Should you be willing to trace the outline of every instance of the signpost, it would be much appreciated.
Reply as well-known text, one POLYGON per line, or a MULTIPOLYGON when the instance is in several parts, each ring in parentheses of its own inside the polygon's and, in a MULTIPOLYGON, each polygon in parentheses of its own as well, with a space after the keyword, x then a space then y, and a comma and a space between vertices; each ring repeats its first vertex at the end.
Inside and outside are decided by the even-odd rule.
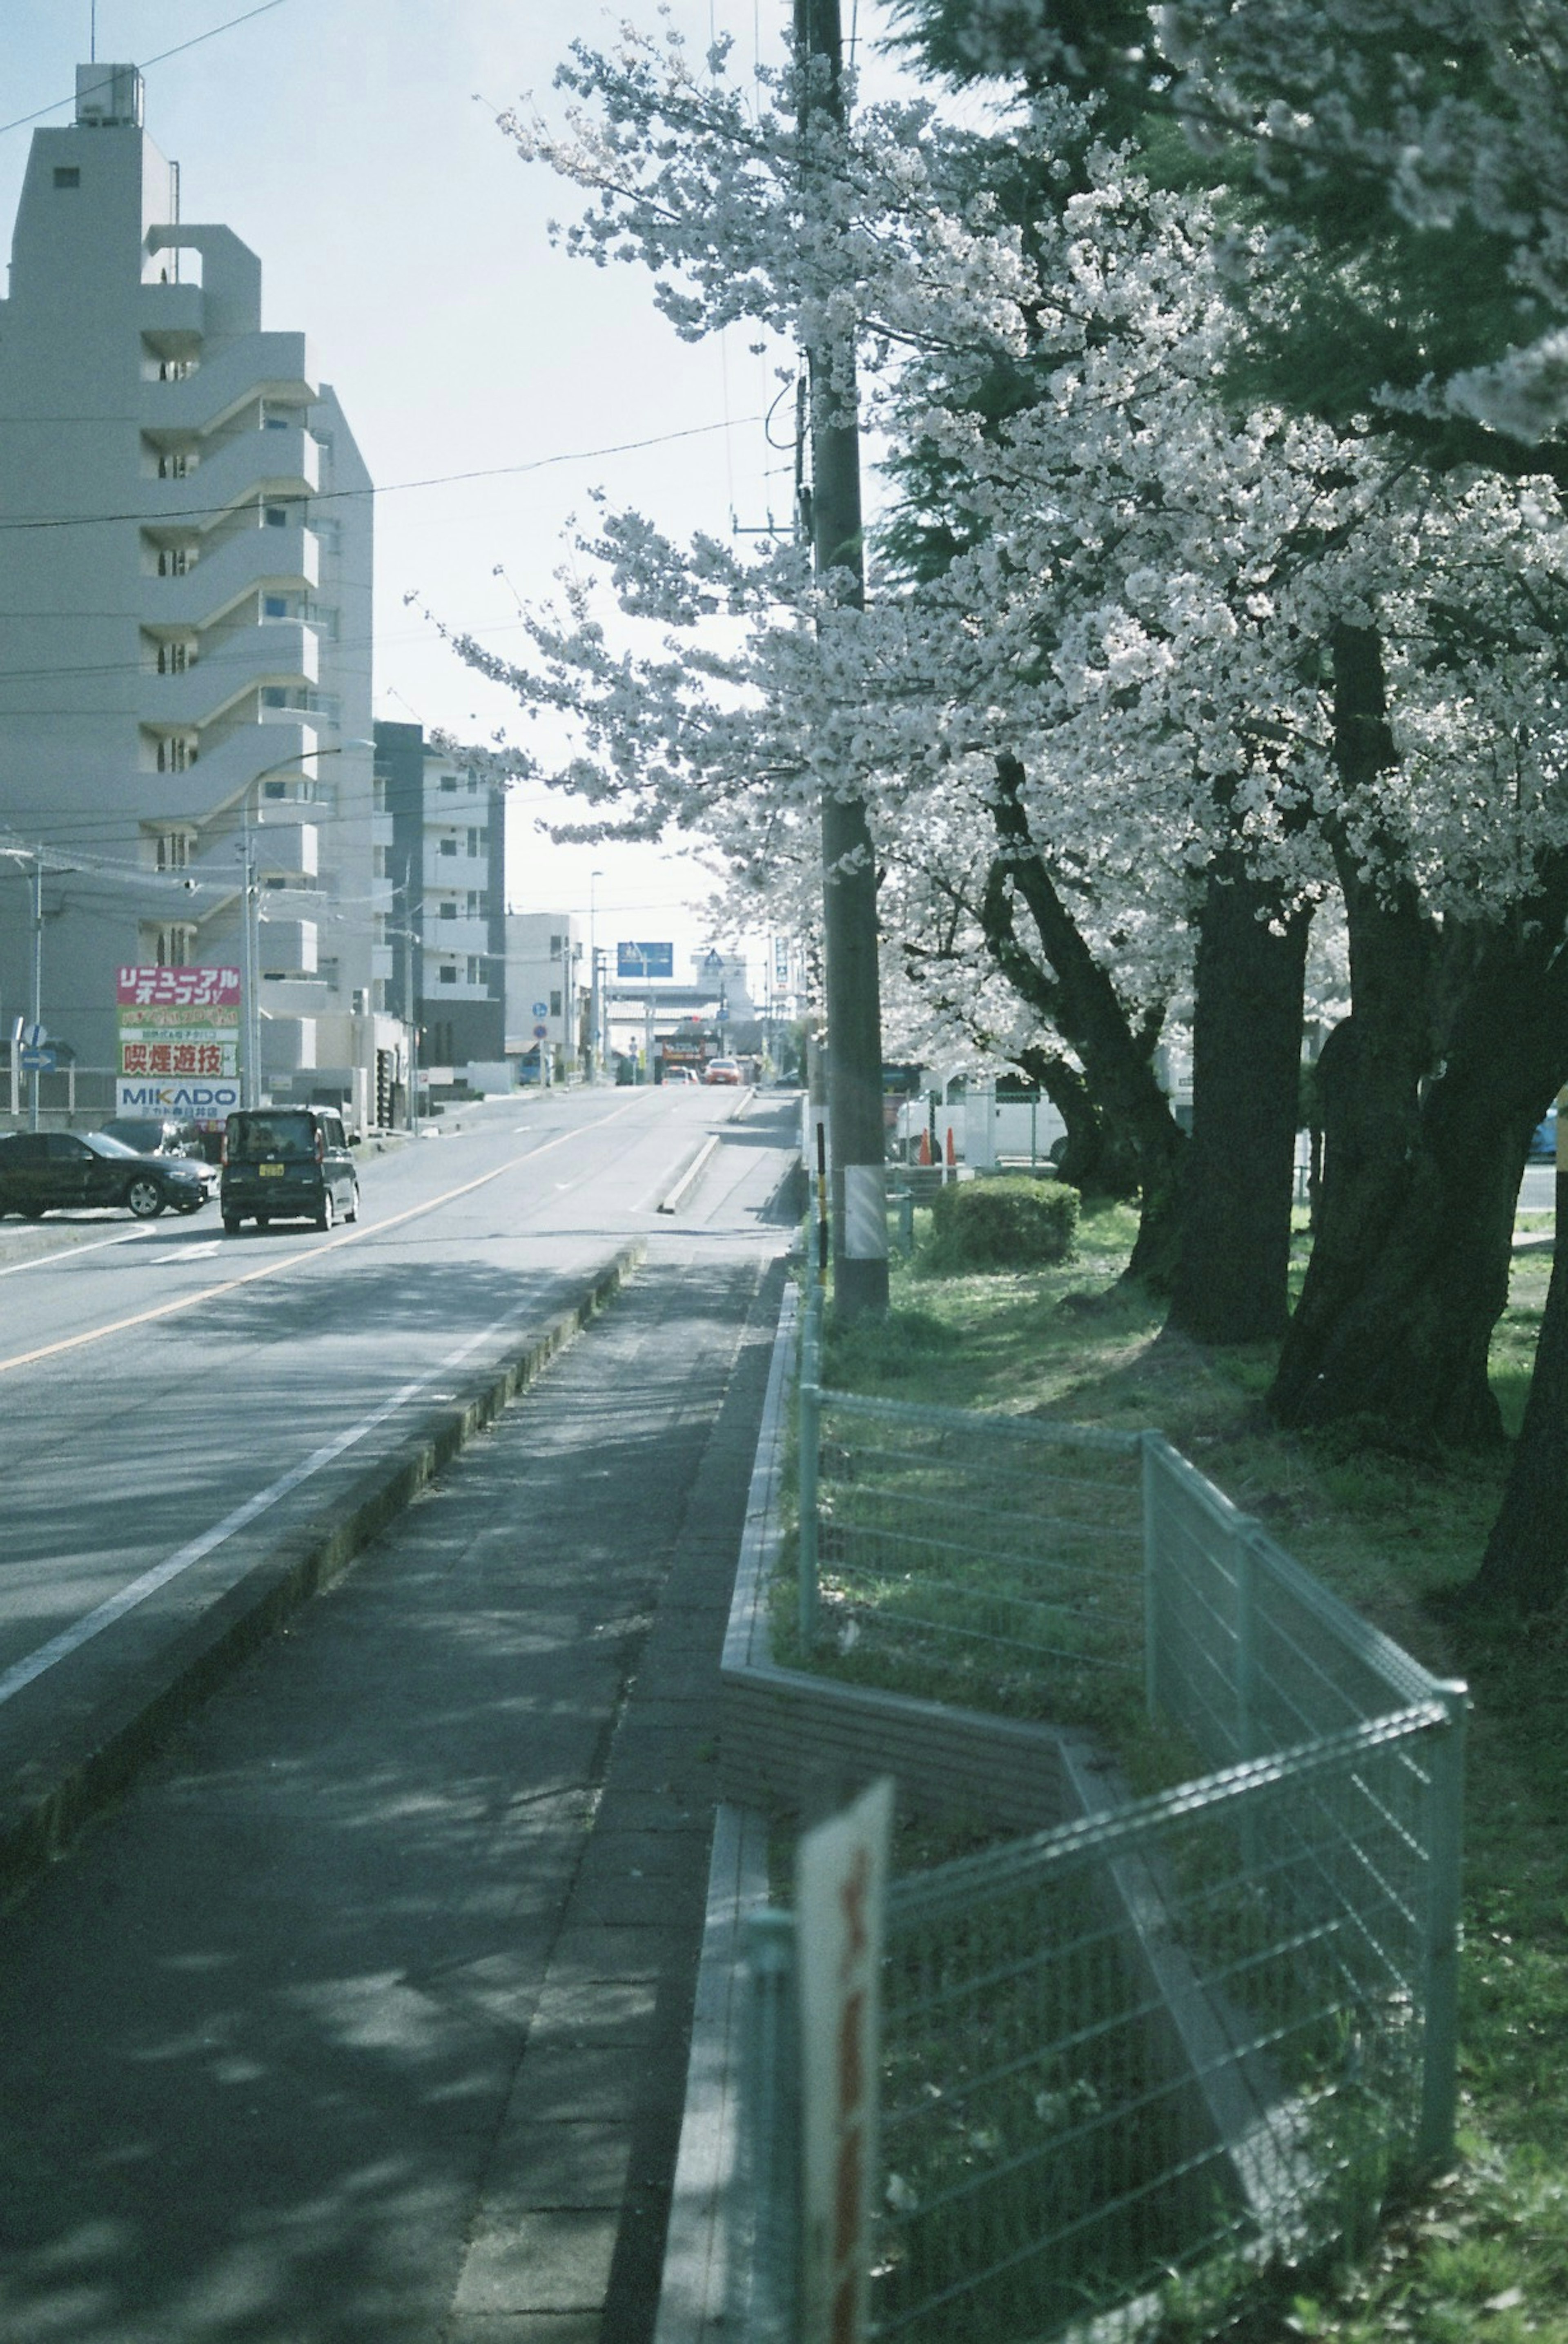
POLYGON ((850 1807, 805 1834, 799 1844, 796 1869, 796 1926, 802 2065, 802 2243, 800 2344, 859 2344, 866 2332, 873 2224, 878 2193, 879 1977, 894 1785, 884 1777, 850 1807))

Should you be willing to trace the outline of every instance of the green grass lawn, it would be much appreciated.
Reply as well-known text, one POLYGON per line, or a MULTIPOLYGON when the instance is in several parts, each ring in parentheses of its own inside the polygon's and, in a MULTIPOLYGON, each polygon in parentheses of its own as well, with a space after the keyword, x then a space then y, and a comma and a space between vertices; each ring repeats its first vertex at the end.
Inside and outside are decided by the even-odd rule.
MULTIPOLYGON (((1341 1435, 1285 1436, 1270 1426, 1261 1403, 1275 1363, 1270 1345, 1210 1350, 1164 1334, 1158 1308, 1117 1286, 1135 1227, 1125 1208, 1085 1212, 1074 1260, 1049 1271, 948 1278, 895 1263, 888 1322, 828 1336, 825 1384, 949 1406, 1033 1412, 1117 1428, 1157 1427, 1302 1562, 1438 1674, 1465 1676, 1473 1693, 1467 1806, 1460 2160, 1386 2226, 1372 2254, 1249 2329, 1247 2344, 1281 2344, 1290 2335, 1362 2344, 1394 2337, 1423 2344, 1518 2344, 1524 2337, 1568 2341, 1568 1838, 1563 1805, 1568 1766, 1568 1611, 1522 1631, 1486 1624, 1448 1601, 1476 1570, 1506 1473, 1507 1457, 1457 1459, 1441 1468, 1365 1450, 1341 1435)), ((1516 1256, 1512 1302, 1492 1346, 1493 1381, 1510 1430, 1521 1420, 1551 1256, 1535 1250, 1516 1256)))

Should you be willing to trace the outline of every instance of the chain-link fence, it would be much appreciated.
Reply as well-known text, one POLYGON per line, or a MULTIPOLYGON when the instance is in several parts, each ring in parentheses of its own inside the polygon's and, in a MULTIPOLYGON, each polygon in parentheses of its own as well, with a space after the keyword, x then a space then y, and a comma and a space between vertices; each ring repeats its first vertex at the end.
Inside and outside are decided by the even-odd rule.
POLYGON ((874 2301, 879 2336, 1030 2344, 1078 2329, 1103 2344, 1178 2317, 1200 2335, 1268 2265, 1356 2235, 1381 2203, 1391 2174, 1446 2155, 1452 2141, 1464 1688, 1436 1680, 1300 1568, 1158 1434, 1119 1436, 822 1391, 809 1324, 801 1387, 801 1633, 829 1666, 852 1649, 857 1675, 1064 1723, 1106 1725, 1144 1708, 1195 1753, 1193 1781, 895 1884, 884 1989, 885 2208, 874 2301))

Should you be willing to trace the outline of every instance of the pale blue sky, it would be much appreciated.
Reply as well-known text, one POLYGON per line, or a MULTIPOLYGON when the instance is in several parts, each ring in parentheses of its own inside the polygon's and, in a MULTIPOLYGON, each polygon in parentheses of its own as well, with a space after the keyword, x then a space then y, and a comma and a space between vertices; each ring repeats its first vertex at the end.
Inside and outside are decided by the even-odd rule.
MULTIPOLYGON (((336 387, 378 486, 377 713, 485 737, 515 704, 467 672, 402 601, 410 590, 502 652, 521 641, 514 596, 542 598, 562 557, 565 519, 596 484, 669 527, 713 530, 788 516, 789 484, 754 421, 777 387, 740 334, 692 349, 655 314, 642 271, 572 264, 549 248, 544 223, 572 208, 572 192, 520 158, 494 127, 491 112, 531 90, 547 104, 551 73, 572 35, 592 38, 623 15, 652 25, 655 0, 627 0, 615 8, 538 0, 282 0, 162 64, 146 65, 147 131, 181 170, 184 217, 228 223, 261 255, 266 324, 309 336, 320 378, 336 387), (590 451, 729 421, 713 435, 465 485, 401 490, 396 484, 590 451)), ((590 868, 599 866, 600 939, 673 935, 682 953, 700 941, 700 920, 675 908, 706 886, 683 861, 622 848, 554 850, 531 835, 527 806, 514 807, 510 894, 521 907, 587 908, 590 868)), ((90 0, 15 0, 0 12, 0 123, 46 109, 45 123, 69 121, 76 65, 89 55, 90 0)), ((98 0, 97 57, 140 63, 225 24, 256 0, 98 0)), ((790 0, 672 0, 673 21, 701 45, 713 27, 733 35, 743 57, 778 61, 790 0)), ((6 250, 32 127, 0 131, 0 239, 6 250)))

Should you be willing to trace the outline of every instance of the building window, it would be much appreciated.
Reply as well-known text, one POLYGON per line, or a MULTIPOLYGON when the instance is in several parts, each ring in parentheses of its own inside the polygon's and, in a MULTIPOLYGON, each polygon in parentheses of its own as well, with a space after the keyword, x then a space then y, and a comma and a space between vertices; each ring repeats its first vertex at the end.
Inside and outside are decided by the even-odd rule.
POLYGON ((80 171, 78 167, 56 166, 53 174, 53 184, 56 189, 77 188, 80 185, 80 171))
POLYGON ((479 955, 469 955, 467 961, 467 981, 470 985, 477 985, 483 982, 481 960, 479 955))
POLYGON ((455 837, 442 837, 440 841, 439 851, 442 856, 456 857, 458 851, 458 843, 455 837))
POLYGON ((188 663, 194 664, 191 647, 184 641, 159 643, 156 666, 159 674, 183 672, 188 663))
POLYGON ((444 793, 456 793, 458 787, 458 780, 455 775, 444 774, 440 777, 440 789, 444 793))
POLYGON ((264 510, 266 526, 282 528, 288 525, 289 515, 287 508, 280 505, 268 505, 264 510))
POLYGON ((187 451, 160 452, 157 464, 157 478, 162 479, 185 479, 190 470, 190 460, 187 451))
POLYGON ((458 915, 458 907, 455 899, 447 899, 440 902, 439 908, 439 916, 444 920, 449 919, 455 920, 458 915))
POLYGON ((559 935, 551 935, 550 938, 550 957, 553 960, 561 959, 562 953, 562 937, 559 935))
POLYGON ((197 749, 195 740, 183 735, 159 736, 157 753, 157 769, 160 771, 181 772, 197 762, 197 749))
POLYGON ((552 990, 550 995, 550 1014, 551 1017, 560 1017, 562 1010, 562 994, 557 990, 552 990))
POLYGON ((469 891, 466 899, 466 913, 468 917, 474 918, 479 915, 480 900, 476 891, 469 891))
POLYGON ((268 799, 282 800, 288 796, 288 784, 281 779, 265 781, 263 787, 263 795, 268 799))
POLYGON ((373 780, 373 812, 384 815, 389 809, 388 780, 383 776, 376 776, 373 780))
POLYGON ((456 965, 444 964, 440 965, 440 982, 443 985, 455 985, 458 981, 458 971, 456 965))
POLYGON ((186 575, 190 565, 190 556, 187 548, 159 548, 157 561, 157 573, 160 577, 186 575))
POLYGON ((193 860, 198 846, 198 840, 193 834, 176 830, 158 834, 156 842, 156 867, 160 872, 184 871, 193 860))
POLYGON ((288 614, 287 597, 276 594, 265 594, 262 599, 262 617, 267 620, 286 620, 288 614))

